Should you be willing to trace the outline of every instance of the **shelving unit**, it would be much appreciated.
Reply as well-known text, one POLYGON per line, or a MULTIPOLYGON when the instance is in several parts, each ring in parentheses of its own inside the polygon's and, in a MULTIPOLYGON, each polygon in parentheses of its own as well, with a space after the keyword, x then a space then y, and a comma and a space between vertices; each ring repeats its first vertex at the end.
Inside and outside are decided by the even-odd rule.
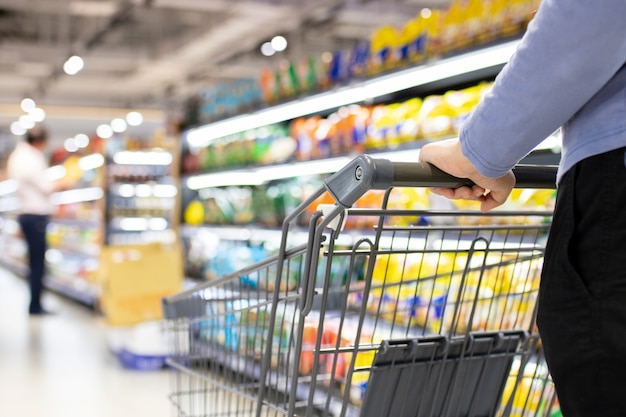
MULTIPOLYGON (((89 306, 97 306, 102 292, 99 272, 102 248, 110 245, 157 242, 177 242, 178 208, 178 181, 176 177, 175 153, 158 147, 133 151, 118 150, 106 156, 100 153, 68 158, 63 164, 51 167, 48 171, 50 179, 60 178, 70 171, 80 176, 75 189, 54 193, 51 198, 57 209, 51 217, 47 232, 48 248, 46 255, 47 273, 43 283, 48 288, 89 306)), ((27 270, 27 249, 21 235, 16 213, 19 204, 15 196, 16 186, 12 180, 0 182, 0 247, 5 253, 3 265, 23 276, 27 270)))
MULTIPOLYGON (((326 92, 191 129, 183 135, 183 155, 196 159, 194 163, 182 164, 189 171, 183 174, 181 184, 183 219, 181 237, 185 244, 188 275, 201 279, 215 275, 199 273, 202 267, 201 263, 215 254, 218 247, 243 247, 242 257, 250 257, 251 244, 261 247, 265 241, 269 246, 278 241, 282 212, 303 200, 302 195, 293 196, 288 189, 300 187, 304 195, 306 188, 314 188, 321 184, 321 177, 337 171, 359 153, 368 153, 375 157, 398 161, 417 161, 420 149, 424 144, 442 137, 418 138, 402 143, 391 144, 386 147, 365 148, 360 144, 354 146, 352 151, 310 160, 299 159, 297 151, 288 157, 270 162, 262 158, 255 163, 244 157, 240 165, 219 165, 211 169, 198 169, 202 157, 223 162, 220 158, 202 152, 226 153, 228 145, 243 152, 255 153, 253 146, 268 146, 263 137, 257 139, 261 144, 254 143, 252 132, 257 131, 263 136, 265 127, 273 126, 279 131, 289 131, 285 124, 297 118, 318 115, 325 116, 351 105, 394 103, 417 94, 424 98, 432 92, 493 79, 507 61, 519 41, 512 39, 485 46, 456 55, 432 60, 418 66, 364 81, 358 82, 326 92), (222 207, 219 200, 237 201, 238 197, 244 201, 239 204, 244 207, 254 206, 256 217, 216 216, 222 207), (272 205, 279 206, 277 217, 259 216, 259 212, 272 213, 272 205), (189 209, 193 203, 198 210, 189 209), (240 145, 232 145, 237 140, 241 141, 240 145), (202 210, 197 202, 205 204, 202 210)), ((528 159, 528 163, 558 163, 558 136, 547 138, 528 159)))
POLYGON ((153 242, 172 242, 176 240, 178 186, 172 166, 174 157, 171 151, 157 148, 132 151, 119 151, 112 154, 107 164, 107 199, 105 244, 111 245, 122 244, 135 244, 153 242))
MULTIPOLYGON (((69 173, 76 178, 77 184, 75 189, 54 193, 51 198, 56 208, 50 220, 47 236, 49 249, 46 254, 47 273, 43 283, 49 288, 88 305, 95 305, 99 295, 99 286, 97 282, 98 257, 103 237, 104 187, 104 157, 98 153, 68 158, 64 164, 52 166, 46 173, 51 180, 60 178, 69 173)), ((22 238, 15 210, 18 209, 19 203, 15 197, 16 185, 12 180, 6 180, 0 187, 0 200, 2 220, 1 241, 5 255, 3 259, 5 266, 23 276, 27 270, 27 248, 22 238)))

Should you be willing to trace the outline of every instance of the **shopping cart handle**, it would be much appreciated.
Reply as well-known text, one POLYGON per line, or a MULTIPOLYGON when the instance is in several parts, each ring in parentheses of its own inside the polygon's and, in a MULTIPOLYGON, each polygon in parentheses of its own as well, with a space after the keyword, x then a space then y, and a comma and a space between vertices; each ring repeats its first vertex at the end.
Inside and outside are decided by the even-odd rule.
MULTIPOLYGON (((385 190, 392 187, 439 187, 456 188, 474 185, 470 180, 457 178, 446 173, 431 164, 420 162, 393 162, 389 160, 373 158, 368 155, 360 155, 347 164, 344 168, 327 178, 324 182, 326 188, 334 198, 337 203, 345 207, 350 207, 366 192, 373 189, 385 190)), ((513 169, 516 179, 516 188, 549 189, 555 188, 557 166, 519 165, 513 169)))

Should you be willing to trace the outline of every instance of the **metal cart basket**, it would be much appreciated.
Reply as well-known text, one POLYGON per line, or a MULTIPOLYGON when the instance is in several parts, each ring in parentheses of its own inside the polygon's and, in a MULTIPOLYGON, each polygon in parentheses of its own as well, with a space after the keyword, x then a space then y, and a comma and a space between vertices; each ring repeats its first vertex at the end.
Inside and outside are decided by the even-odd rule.
MULTIPOLYGON (((364 417, 481 416, 555 416, 559 406, 542 356, 540 340, 535 327, 536 301, 545 242, 551 213, 534 211, 508 213, 444 212, 395 209, 389 207, 390 194, 398 187, 460 186, 467 181, 452 178, 433 167, 419 163, 400 163, 361 155, 324 181, 324 185, 284 221, 279 252, 271 258, 163 300, 163 305, 171 351, 168 363, 172 369, 171 401, 177 416, 360 416, 364 417), (293 223, 325 192, 330 192, 337 204, 319 208, 310 219, 306 243, 293 242, 293 223), (351 208, 366 192, 386 189, 381 209, 351 208), (371 233, 341 227, 357 218, 372 223, 371 233)), ((554 188, 555 167, 519 167, 515 168, 519 186, 529 188, 554 188)))

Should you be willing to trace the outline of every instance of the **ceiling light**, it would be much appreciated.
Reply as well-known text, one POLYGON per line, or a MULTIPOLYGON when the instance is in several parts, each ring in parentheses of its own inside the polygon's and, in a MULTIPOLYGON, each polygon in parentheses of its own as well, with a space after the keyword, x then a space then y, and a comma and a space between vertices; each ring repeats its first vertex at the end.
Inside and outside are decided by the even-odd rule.
POLYGON ((282 36, 276 36, 274 37, 273 37, 270 44, 273 49, 278 52, 284 51, 287 47, 287 40, 282 36))
POLYGON ((22 126, 18 121, 16 121, 11 124, 10 129, 10 130, 12 134, 17 136, 21 136, 25 134, 27 129, 22 126))
POLYGON ((32 119, 36 122, 40 122, 44 121, 46 117, 46 113, 45 112, 42 108, 36 107, 34 108, 28 112, 32 119))
POLYGON ((81 71, 84 66, 84 62, 82 58, 76 55, 73 55, 64 63, 63 68, 65 73, 69 75, 74 75, 81 71))
POLYGON ((79 148, 74 139, 75 138, 67 138, 64 142, 64 146, 65 150, 71 153, 71 152, 75 152, 78 151, 79 148))
POLYGON ((96 132, 98 136, 104 139, 107 139, 113 136, 113 132, 112 127, 106 124, 102 124, 97 127, 96 132))
POLYGON ((116 118, 112 120, 110 125, 113 131, 113 132, 120 133, 126 131, 127 127, 127 124, 125 120, 121 118, 116 118))
POLYGON ((21 104, 20 104, 23 111, 28 112, 29 112, 36 107, 36 104, 34 100, 30 98, 24 98, 21 102, 21 104))
POLYGON ((21 115, 18 121, 21 127, 22 127, 27 130, 32 128, 36 125, 34 121, 30 115, 21 115))
POLYGON ((90 141, 89 137, 85 134, 80 133, 82 134, 77 134, 74 138, 76 145, 80 148, 84 148, 88 146, 90 141))
POLYGON ((143 122, 143 116, 141 113, 134 111, 130 111, 126 116, 126 122, 131 126, 138 126, 142 124, 143 122))
POLYGON ((275 50, 272 46, 270 42, 265 42, 261 47, 261 53, 265 56, 270 56, 274 55, 276 51, 275 50))

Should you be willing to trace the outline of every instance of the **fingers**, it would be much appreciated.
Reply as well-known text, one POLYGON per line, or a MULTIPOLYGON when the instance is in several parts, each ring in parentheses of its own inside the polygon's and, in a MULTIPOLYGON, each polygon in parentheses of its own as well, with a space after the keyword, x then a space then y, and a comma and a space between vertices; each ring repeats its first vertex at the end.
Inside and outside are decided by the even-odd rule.
POLYGON ((469 200, 482 201, 487 191, 483 188, 476 185, 472 187, 461 187, 456 189, 436 187, 437 188, 431 188, 432 192, 450 199, 458 199, 469 200))

